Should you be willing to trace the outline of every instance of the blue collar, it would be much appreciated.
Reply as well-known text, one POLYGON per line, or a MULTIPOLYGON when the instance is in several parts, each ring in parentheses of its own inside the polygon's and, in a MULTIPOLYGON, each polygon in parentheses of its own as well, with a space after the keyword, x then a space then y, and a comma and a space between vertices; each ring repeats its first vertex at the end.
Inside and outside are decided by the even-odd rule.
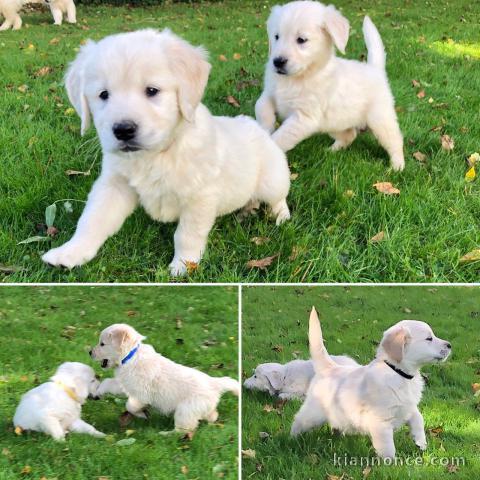
POLYGON ((123 365, 129 361, 136 353, 140 345, 138 345, 133 349, 121 360, 121 364, 123 365))

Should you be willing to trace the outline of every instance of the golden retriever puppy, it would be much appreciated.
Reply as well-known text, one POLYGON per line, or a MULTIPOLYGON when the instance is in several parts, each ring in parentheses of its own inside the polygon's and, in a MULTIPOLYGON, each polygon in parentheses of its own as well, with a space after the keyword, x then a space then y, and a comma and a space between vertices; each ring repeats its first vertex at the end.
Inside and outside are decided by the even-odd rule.
POLYGON ((25 0, 0 0, 0 15, 4 17, 4 21, 0 27, 0 31, 7 30, 11 28, 14 30, 19 30, 22 25, 22 20, 19 13, 23 5, 28 2, 25 0))
POLYGON ((390 156, 390 162, 393 170, 404 170, 403 142, 394 107, 394 102, 385 69, 385 53, 383 44, 377 29, 368 17, 364 18, 363 30, 369 58, 366 63, 336 57, 334 47, 344 54, 349 35, 349 21, 332 6, 327 6, 315 1, 295 1, 285 5, 273 7, 267 26, 270 48, 270 53, 265 72, 264 90, 256 105, 256 118, 268 132, 273 132, 277 113, 284 123, 273 133, 274 140, 285 151, 290 150, 303 140, 317 133, 328 133, 336 140, 331 149, 335 151, 345 148, 353 142, 359 129, 369 127, 390 156))
POLYGON ((91 41, 84 45, 66 74, 66 86, 69 97, 82 121, 82 133, 88 128, 92 114, 103 151, 102 172, 92 189, 74 235, 69 242, 46 253, 42 260, 52 265, 72 268, 90 261, 106 240, 118 231, 127 218, 140 203, 151 217, 162 222, 179 222, 174 236, 175 252, 170 267, 171 275, 184 275, 188 262, 199 263, 206 246, 208 235, 217 217, 235 211, 254 201, 266 202, 271 208, 278 224, 291 217, 286 202, 290 182, 288 165, 284 154, 265 131, 251 118, 242 115, 234 118, 213 116, 201 102, 211 68, 203 49, 194 47, 168 31, 142 30, 134 32, 109 36, 97 43, 91 41))
POLYGON ((102 382, 97 392, 100 396, 107 393, 124 394, 128 397, 126 408, 133 415, 145 418, 144 409, 150 406, 166 415, 174 415, 175 428, 172 432, 193 432, 197 427, 200 420, 215 422, 218 417, 217 406, 222 394, 229 391, 238 396, 240 389, 239 382, 229 377, 212 377, 198 370, 175 363, 156 352, 152 346, 142 343, 145 338, 128 324, 115 324, 104 329, 100 335, 99 344, 90 351, 91 358, 101 362, 102 368, 115 368, 115 377, 102 382))
POLYGON ((104 433, 98 431, 91 425, 81 419, 81 408, 88 396, 96 396, 99 383, 92 368, 79 362, 66 362, 61 365, 49 381, 38 386, 24 394, 16 410, 13 421, 14 425, 24 430, 30 430, 42 432, 53 437, 56 441, 63 441, 68 432, 84 433, 97 437, 105 437, 104 433))
POLYGON ((424 384, 420 369, 424 364, 444 362, 452 352, 450 343, 435 336, 429 325, 423 322, 411 320, 403 320, 386 330, 377 351, 376 358, 366 366, 352 366, 340 365, 333 360, 324 346, 320 324, 316 310, 312 308, 309 325, 309 335, 310 351, 314 365, 315 375, 310 384, 306 399, 296 416, 290 432, 294 436, 328 422, 331 427, 345 433, 359 433, 369 435, 378 456, 391 459, 395 458, 394 431, 408 422, 413 441, 421 450, 425 450, 427 445, 423 418, 418 408, 424 384))
POLYGON ((54 25, 61 25, 65 14, 68 22, 74 24, 76 23, 76 8, 75 4, 73 0, 44 0, 49 7, 51 11, 54 21, 54 25))

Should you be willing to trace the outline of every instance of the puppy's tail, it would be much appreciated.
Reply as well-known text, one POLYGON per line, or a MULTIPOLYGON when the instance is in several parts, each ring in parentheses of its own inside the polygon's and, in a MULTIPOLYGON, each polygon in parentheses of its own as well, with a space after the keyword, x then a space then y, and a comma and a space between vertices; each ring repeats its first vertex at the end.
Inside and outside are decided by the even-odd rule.
POLYGON ((310 354, 313 362, 315 373, 321 373, 327 368, 338 366, 330 356, 325 347, 323 342, 323 338, 319 318, 314 306, 312 308, 309 320, 309 340, 310 354))
POLYGON ((365 16, 363 24, 363 29, 364 37, 368 52, 368 58, 367 63, 377 68, 384 70, 386 62, 386 55, 385 51, 384 46, 379 33, 377 29, 369 17, 365 16))
POLYGON ((214 381, 221 394, 226 392, 230 392, 239 397, 240 391, 240 385, 238 381, 232 378, 228 377, 220 377, 218 378, 214 378, 214 381))

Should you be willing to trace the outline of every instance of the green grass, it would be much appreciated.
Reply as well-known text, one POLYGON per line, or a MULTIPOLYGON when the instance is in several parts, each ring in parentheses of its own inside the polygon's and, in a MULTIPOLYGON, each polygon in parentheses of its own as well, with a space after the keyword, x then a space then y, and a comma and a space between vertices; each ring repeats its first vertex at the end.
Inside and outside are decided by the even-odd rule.
MULTIPOLYGON (((480 474, 480 439, 479 401, 473 396, 471 384, 479 381, 480 363, 478 336, 480 317, 478 299, 479 287, 426 287, 257 287, 243 288, 242 347, 242 368, 246 377, 258 363, 269 361, 285 363, 295 357, 308 358, 308 315, 313 304, 319 312, 327 348, 331 354, 348 354, 361 363, 367 363, 374 357, 376 346, 386 328, 405 318, 427 321, 439 337, 450 340, 454 350, 445 364, 427 366, 421 370, 429 378, 419 407, 426 421, 428 448, 422 456, 408 436, 408 428, 404 427, 394 435, 398 457, 414 459, 420 454, 426 465, 416 467, 398 466, 372 467, 368 480, 441 479, 451 478, 462 479, 478 478, 480 474), (445 467, 428 465, 429 458, 465 457, 465 464, 453 474, 447 472, 445 467)), ((294 439, 289 438, 289 431, 295 414, 301 405, 300 401, 291 401, 278 411, 266 412, 264 406, 275 402, 268 394, 244 390, 242 403, 243 421, 242 448, 256 450, 256 459, 243 459, 244 478, 299 480, 308 479, 364 479, 360 466, 337 467, 333 465, 333 455, 355 457, 371 457, 375 455, 369 438, 358 435, 342 436, 332 433, 327 425, 294 439), (258 432, 267 432, 271 436, 266 440, 260 440, 258 432)))
MULTIPOLYGON (((316 136, 302 143, 288 154, 291 171, 299 176, 293 181, 289 201, 293 214, 292 221, 278 228, 263 212, 241 223, 231 214, 219 220, 210 235, 207 252, 199 270, 190 275, 190 281, 268 281, 272 282, 335 281, 476 281, 479 277, 479 262, 460 266, 459 256, 479 247, 480 182, 465 183, 466 156, 480 149, 478 116, 480 96, 478 21, 480 4, 469 0, 406 3, 402 0, 336 1, 353 27, 346 56, 358 59, 366 53, 360 25, 367 12, 379 28, 388 52, 388 72, 399 111, 399 120, 405 137, 406 169, 403 173, 390 172, 386 155, 369 133, 361 136, 347 151, 334 154, 326 149, 332 141, 326 136, 316 136), (389 180, 402 191, 398 197, 387 197, 374 191, 372 183, 389 180), (281 254, 266 271, 248 270, 246 261, 281 254), (453 152, 444 152, 440 145, 440 134, 448 134, 456 141, 453 152), (427 94, 423 100, 418 99, 411 80, 419 81, 427 94), (380 230, 386 233, 385 241, 374 245, 367 241, 380 230), (418 150, 428 156, 424 164, 417 161, 411 155, 418 150), (259 246, 251 242, 252 237, 269 237, 271 241, 259 246), (290 259, 292 248, 299 253, 290 259), (440 124, 440 131, 430 130, 440 124)), ((168 264, 172 257, 174 225, 154 223, 140 208, 89 264, 70 272, 50 268, 42 264, 40 254, 50 247, 49 243, 16 244, 22 240, 38 233, 38 224, 44 221, 44 209, 54 201, 66 198, 84 201, 100 169, 101 155, 93 128, 83 140, 79 135, 80 121, 71 110, 61 82, 67 63, 74 58, 80 42, 87 38, 100 39, 107 34, 146 27, 168 27, 195 44, 202 44, 210 50, 213 67, 204 102, 214 114, 253 114, 255 102, 259 95, 268 48, 264 24, 274 1, 233 1, 193 4, 170 4, 147 8, 128 8, 78 5, 78 26, 53 27, 48 11, 24 14, 25 28, 18 32, 1 32, 0 41, 2 165, 0 180, 0 263, 18 270, 2 277, 3 281, 169 281, 168 264), (86 171, 94 164, 90 176, 65 176, 66 169, 86 171), (226 95, 234 95, 240 103, 240 109, 226 103, 226 95), (53 70, 40 78, 34 74, 47 65, 53 70), (259 84, 244 83, 238 91, 237 83, 254 80, 259 84), (234 52, 242 55, 240 60, 233 60, 234 52), (220 55, 228 57, 226 62, 218 60, 220 55), (27 85, 24 93, 18 88, 27 85)), ((73 213, 66 213, 60 204, 55 224, 60 232, 50 244, 57 247, 71 237, 84 204, 73 201, 73 213)))
POLYGON ((219 421, 214 425, 201 424, 192 441, 181 441, 178 436, 162 437, 157 432, 173 428, 173 419, 153 412, 149 420, 134 419, 126 428, 134 431, 131 435, 137 442, 129 446, 118 446, 114 443, 126 437, 126 429, 119 426, 119 416, 124 410, 125 399, 115 399, 112 395, 98 401, 87 401, 82 410, 82 418, 107 434, 107 439, 97 439, 86 435, 69 434, 65 443, 57 443, 43 434, 33 432, 16 436, 13 429, 12 417, 22 394, 49 378, 59 364, 65 361, 79 361, 89 364, 104 378, 112 375, 112 371, 104 371, 88 357, 89 346, 95 345, 101 330, 112 323, 127 322, 148 337, 147 342, 168 358, 216 376, 226 375, 238 378, 238 354, 237 289, 232 287, 5 287, 0 290, 0 322, 2 334, 2 346, 0 350, 0 443, 3 449, 0 458, 0 480, 45 478, 66 480, 93 479, 104 476, 110 480, 157 479, 237 479, 238 427, 238 398, 226 393, 219 403, 219 421), (31 467, 31 473, 22 475, 21 471, 27 465, 31 467), (189 472, 181 472, 184 465, 189 472))

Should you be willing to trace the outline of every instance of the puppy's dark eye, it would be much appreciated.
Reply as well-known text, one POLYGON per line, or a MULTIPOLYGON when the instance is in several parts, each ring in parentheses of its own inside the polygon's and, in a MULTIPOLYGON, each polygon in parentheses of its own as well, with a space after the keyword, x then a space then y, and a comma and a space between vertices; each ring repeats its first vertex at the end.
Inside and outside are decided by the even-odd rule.
POLYGON ((431 341, 429 342, 433 341, 433 338, 432 337, 428 337, 427 339, 426 337, 426 341, 431 341))
POLYGON ((102 91, 99 95, 99 98, 105 101, 109 98, 109 92, 106 90, 102 91))
POLYGON ((159 91, 159 89, 152 87, 147 87, 145 91, 147 97, 153 97, 157 95, 159 91))
POLYGON ((257 376, 255 375, 252 377, 257 378, 257 376))
POLYGON ((296 41, 297 41, 297 44, 303 44, 307 42, 309 40, 307 39, 302 37, 298 37, 296 41))
POLYGON ((274 38, 276 39, 274 40, 278 40, 279 39, 279 35, 277 33, 274 38))
POLYGON ((100 346, 104 346, 105 345, 102 341, 100 344, 100 346))

